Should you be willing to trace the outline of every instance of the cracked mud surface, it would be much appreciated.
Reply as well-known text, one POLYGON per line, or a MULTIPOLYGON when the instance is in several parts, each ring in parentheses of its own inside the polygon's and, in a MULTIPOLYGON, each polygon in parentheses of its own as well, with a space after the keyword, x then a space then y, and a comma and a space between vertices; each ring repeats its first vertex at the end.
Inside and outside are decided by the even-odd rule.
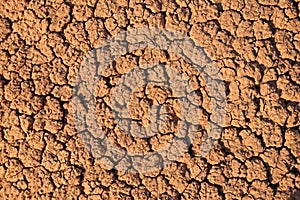
POLYGON ((48 1, 22 0, 0 1, 0 199, 185 199, 241 199, 245 200, 258 199, 300 199, 300 17, 300 0, 295 0, 212 0, 196 1, 162 0, 104 1, 90 0, 76 1, 52 0, 48 1), (180 32, 192 38, 203 47, 207 55, 215 62, 226 85, 227 103, 225 125, 218 143, 204 159, 197 156, 211 111, 205 83, 199 74, 194 72, 189 64, 179 56, 155 49, 144 49, 122 56, 106 69, 100 82, 97 96, 98 120, 100 124, 106 127, 109 139, 131 152, 146 152, 160 148, 171 140, 177 127, 176 121, 180 119, 180 109, 172 98, 172 92, 165 88, 150 84, 134 90, 129 103, 129 111, 132 118, 142 125, 149 123, 149 108, 154 105, 168 105, 169 122, 163 128, 160 134, 146 140, 123 133, 115 125, 109 109, 109 105, 112 89, 122 75, 127 73, 136 66, 148 63, 164 63, 186 76, 192 88, 197 92, 202 112, 201 129, 189 150, 179 159, 161 170, 147 173, 129 173, 108 168, 90 154, 89 150, 83 143, 74 126, 71 100, 78 70, 87 52, 121 31, 142 27, 157 27, 180 32))

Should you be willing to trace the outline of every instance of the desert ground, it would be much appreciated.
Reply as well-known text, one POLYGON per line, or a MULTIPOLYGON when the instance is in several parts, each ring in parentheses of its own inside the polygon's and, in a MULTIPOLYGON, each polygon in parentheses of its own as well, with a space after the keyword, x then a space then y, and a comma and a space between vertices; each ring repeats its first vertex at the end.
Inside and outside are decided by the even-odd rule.
MULTIPOLYGON (((272 200, 300 200, 300 0, 100 0, 0 0, 0 199, 63 199, 104 199, 155 199, 272 200), (179 53, 155 48, 142 48, 117 56, 99 75, 96 92, 78 89, 76 85, 84 79, 78 75, 88 53, 119 33, 142 28, 157 28, 177 32, 191 39, 202 48, 205 55, 213 65, 207 66, 206 70, 213 66, 220 79, 218 83, 223 84, 225 97, 220 100, 213 98, 209 90, 210 82, 201 71, 196 71, 193 63, 179 53), (131 70, 146 64, 161 64, 181 74, 190 86, 197 100, 188 102, 198 109, 199 118, 183 115, 187 107, 178 103, 177 98, 171 88, 151 83, 137 87, 133 84, 125 84, 124 78, 131 70), (121 157, 102 147, 103 138, 90 132, 86 124, 90 119, 88 114, 79 126, 85 131, 79 131, 74 113, 84 112, 85 108, 79 111, 80 97, 90 95, 95 99, 96 120, 108 141, 128 154, 146 155, 150 152, 156 152, 170 144, 175 137, 183 138, 177 148, 170 148, 166 156, 170 162, 159 169, 161 156, 150 160, 147 170, 141 172, 134 162, 126 162, 126 170, 119 169, 121 157), (144 138, 139 136, 137 129, 152 123, 149 117, 153 106, 164 106, 168 117, 157 133, 144 138), (135 135, 129 134, 120 127, 112 111, 113 99, 121 99, 126 95, 131 97, 124 100, 131 120, 122 121, 135 135), (218 124, 222 133, 210 136, 208 127, 220 121, 214 118, 212 104, 215 100, 225 102, 223 122, 218 124), (186 118, 198 120, 193 140, 186 140, 187 136, 178 133, 181 128, 179 124, 186 118), (124 83, 123 88, 132 87, 131 93, 125 94, 124 90, 114 90, 118 85, 124 83), (213 145, 209 148, 203 145, 207 139, 213 145), (183 147, 185 151, 180 154, 178 147, 183 147), (200 154, 207 150, 207 155, 200 154)), ((154 68, 146 77, 173 79, 158 68, 154 68)), ((173 43, 172 36, 166 36, 166 41, 173 43)), ((190 100, 190 92, 185 91, 186 99, 190 100)), ((94 80, 88 73, 85 78, 94 80)), ((187 50, 183 48, 177 52, 187 50)))

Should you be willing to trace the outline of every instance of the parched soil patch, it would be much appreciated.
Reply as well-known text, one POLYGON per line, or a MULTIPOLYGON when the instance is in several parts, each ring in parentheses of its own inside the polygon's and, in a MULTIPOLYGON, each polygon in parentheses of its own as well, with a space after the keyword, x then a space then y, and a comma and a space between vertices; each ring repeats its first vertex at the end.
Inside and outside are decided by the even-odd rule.
MULTIPOLYGON (((0 199, 193 199, 212 199, 216 200, 231 199, 253 200, 260 199, 300 199, 300 0, 190 0, 186 1, 176 0, 107 0, 103 1, 95 0, 48 0, 44 1, 26 0, 0 1, 0 199), (133 90, 128 103, 130 118, 128 126, 133 129, 150 124, 152 106, 163 106, 166 119, 158 134, 145 138, 127 134, 118 127, 111 108, 112 92, 123 76, 140 65, 157 63, 172 68, 185 77, 197 98, 193 103, 199 105, 199 125, 195 131, 196 135, 185 153, 165 167, 157 170, 140 173, 133 167, 131 171, 117 170, 104 164, 102 158, 96 157, 105 151, 98 146, 101 139, 87 131, 79 133, 76 129, 73 112, 76 106, 72 100, 79 70, 88 52, 122 31, 144 28, 155 27, 179 32, 192 39, 203 48, 205 53, 214 63, 226 88, 226 116, 221 135, 207 156, 200 157, 212 112, 210 95, 205 81, 187 60, 164 50, 146 48, 122 55, 104 70, 95 95, 97 120, 102 127, 109 141, 132 153, 144 153, 156 151, 169 144, 176 135, 184 111, 175 98, 172 89, 156 84, 146 84, 133 90), (91 141, 86 145, 85 140, 91 141)), ((170 160, 178 155, 176 149, 172 149, 169 154, 170 160)), ((164 74, 155 68, 151 76, 158 77, 164 74)), ((120 100, 123 92, 115 92, 120 100)), ((160 164, 158 159, 151 164, 160 164)))

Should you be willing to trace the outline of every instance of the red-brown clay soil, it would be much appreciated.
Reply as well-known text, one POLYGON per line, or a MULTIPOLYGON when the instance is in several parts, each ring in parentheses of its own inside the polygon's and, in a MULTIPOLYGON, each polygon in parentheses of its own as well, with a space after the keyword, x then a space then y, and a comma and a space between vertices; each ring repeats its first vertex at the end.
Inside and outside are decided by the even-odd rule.
MULTIPOLYGON (((1 0, 0 6, 0 199, 167 199, 207 199, 220 200, 225 199, 260 200, 277 199, 300 199, 300 29, 300 0, 294 0, 140 0, 67 0, 47 0, 43 1, 31 0, 1 0), (145 173, 126 172, 107 167, 90 153, 89 147, 83 144, 82 137, 76 132, 72 112, 75 106, 71 102, 77 74, 83 60, 88 52, 121 31, 144 27, 157 27, 180 32, 193 39, 204 48, 205 52, 215 63, 225 84, 227 101, 225 124, 220 139, 208 155, 203 158, 197 156, 211 111, 205 83, 199 74, 195 73, 187 62, 179 56, 157 49, 143 49, 121 56, 105 70, 103 77, 99 82, 99 90, 97 94, 97 111, 99 124, 106 127, 108 139, 131 152, 142 152, 155 151, 170 142, 177 127, 175 122, 180 119, 180 109, 168 88, 160 87, 151 84, 135 89, 129 103, 129 110, 131 117, 142 125, 149 123, 149 108, 154 105, 167 104, 171 118, 170 122, 163 127, 161 133, 146 140, 123 133, 116 126, 109 107, 112 89, 121 76, 127 73, 134 67, 147 63, 163 63, 175 69, 187 77, 192 87, 199 95, 199 104, 202 110, 201 129, 187 152, 178 159, 162 169, 145 173)), ((169 155, 176 154, 176 151, 171 151, 169 155)))

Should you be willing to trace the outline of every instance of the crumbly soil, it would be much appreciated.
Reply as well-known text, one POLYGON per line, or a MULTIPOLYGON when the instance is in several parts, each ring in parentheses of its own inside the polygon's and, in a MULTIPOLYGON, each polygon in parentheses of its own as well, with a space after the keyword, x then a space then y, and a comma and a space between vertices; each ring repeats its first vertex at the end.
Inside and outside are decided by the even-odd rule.
POLYGON ((49 0, 44 1, 30 0, 9 0, 0 2, 0 199, 183 199, 240 199, 244 200, 269 199, 300 199, 300 13, 300 0, 183 0, 106 0, 102 1, 92 0, 49 0), (142 49, 120 57, 106 69, 100 82, 97 94, 97 111, 99 123, 106 128, 108 139, 131 152, 146 152, 158 150, 172 140, 176 131, 181 112, 169 89, 153 84, 149 84, 135 89, 129 103, 129 112, 132 118, 142 125, 149 123, 149 111, 152 105, 168 105, 169 120, 158 135, 145 139, 131 136, 119 130, 115 123, 109 106, 113 88, 121 77, 135 67, 147 63, 164 63, 185 75, 198 95, 201 109, 201 127, 188 152, 168 166, 160 170, 146 173, 122 172, 106 166, 92 155, 88 147, 83 144, 82 137, 76 132, 72 112, 75 106, 71 102, 72 95, 79 68, 87 52, 121 31, 143 27, 157 27, 180 32, 192 38, 203 47, 207 55, 212 59, 219 70, 226 87, 227 104, 225 122, 221 137, 208 155, 204 159, 198 156, 211 112, 206 84, 199 74, 195 73, 187 62, 179 56, 158 49, 142 49))

